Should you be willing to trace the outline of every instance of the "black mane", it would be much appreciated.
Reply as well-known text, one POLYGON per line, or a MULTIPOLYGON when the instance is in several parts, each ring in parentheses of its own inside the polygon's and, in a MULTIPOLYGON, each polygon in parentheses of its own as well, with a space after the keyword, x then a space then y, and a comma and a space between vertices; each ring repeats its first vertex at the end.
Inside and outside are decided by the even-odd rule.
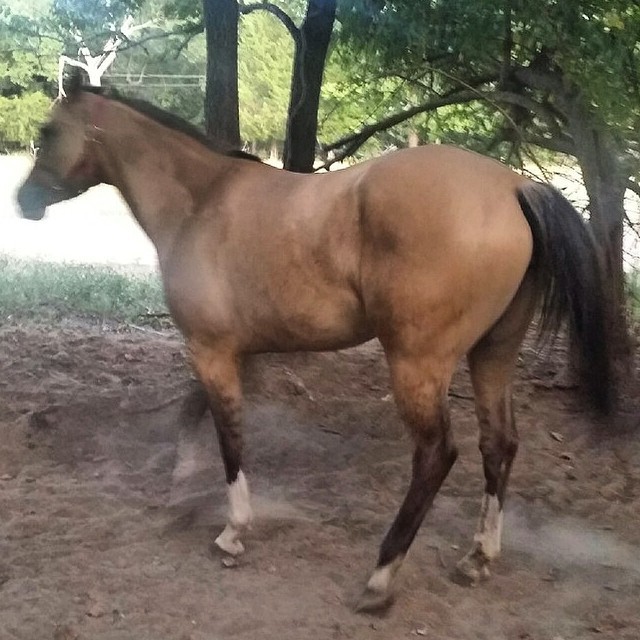
MULTIPOLYGON (((166 127, 184 134, 190 137, 213 151, 220 152, 220 150, 211 139, 206 136, 200 129, 188 121, 145 100, 121 95, 113 91, 105 92, 103 87, 85 86, 83 90, 91 93, 98 94, 125 105, 166 127)), ((223 154, 231 157, 261 162, 260 158, 241 149, 221 151, 223 154)))

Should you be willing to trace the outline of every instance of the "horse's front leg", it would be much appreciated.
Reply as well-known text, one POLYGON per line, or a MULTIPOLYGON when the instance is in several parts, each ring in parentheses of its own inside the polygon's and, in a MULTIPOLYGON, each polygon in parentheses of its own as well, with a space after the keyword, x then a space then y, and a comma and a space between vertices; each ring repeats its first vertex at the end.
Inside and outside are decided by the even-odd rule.
POLYGON ((242 407, 242 394, 239 376, 239 358, 237 352, 225 345, 213 347, 209 345, 205 346, 191 341, 189 347, 195 369, 206 390, 210 409, 214 419, 226 476, 229 505, 228 521, 224 530, 215 540, 216 545, 225 552, 235 556, 245 551, 239 535, 250 525, 252 518, 248 485, 242 469, 242 454, 243 444, 241 411, 242 407))

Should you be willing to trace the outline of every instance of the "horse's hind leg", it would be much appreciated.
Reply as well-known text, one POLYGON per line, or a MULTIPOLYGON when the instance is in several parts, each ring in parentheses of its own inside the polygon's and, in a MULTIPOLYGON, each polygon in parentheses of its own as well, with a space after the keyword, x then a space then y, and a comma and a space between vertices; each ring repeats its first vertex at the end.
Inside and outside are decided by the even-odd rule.
POLYGON ((512 404, 512 391, 511 384, 520 347, 535 307, 535 298, 532 294, 532 283, 525 281, 505 314, 468 354, 468 359, 475 396, 476 411, 480 429, 479 447, 482 455, 485 480, 485 492, 482 500, 480 517, 472 548, 457 566, 459 576, 473 583, 489 575, 488 565, 500 554, 504 503, 507 485, 513 461, 517 452, 518 440, 512 404))
POLYGON ((379 609, 388 605, 392 598, 392 581, 442 483, 456 459, 457 453, 450 431, 447 393, 454 362, 441 365, 434 360, 411 357, 398 358, 388 353, 391 377, 395 398, 402 416, 410 429, 415 446, 412 464, 412 476, 408 492, 392 525, 381 545, 377 566, 369 580, 357 608, 362 611, 379 609))
POLYGON ((248 486, 241 467, 243 445, 241 415, 242 396, 237 355, 231 350, 222 346, 218 348, 207 347, 191 342, 189 347, 195 369, 206 390, 210 408, 213 415, 225 471, 229 504, 229 513, 227 525, 221 534, 215 540, 216 545, 224 551, 232 555, 239 555, 245 550, 239 537, 243 530, 249 525, 252 518, 248 486))

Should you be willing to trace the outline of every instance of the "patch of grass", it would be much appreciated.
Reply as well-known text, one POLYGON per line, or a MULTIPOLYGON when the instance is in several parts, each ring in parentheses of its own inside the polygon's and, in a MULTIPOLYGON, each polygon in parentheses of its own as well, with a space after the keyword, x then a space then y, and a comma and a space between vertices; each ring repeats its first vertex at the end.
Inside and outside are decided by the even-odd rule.
POLYGON ((0 256, 0 315, 5 318, 9 316, 45 321, 74 315, 86 318, 152 324, 157 324, 156 314, 163 314, 167 312, 160 277, 156 274, 134 275, 105 266, 66 264, 26 261, 0 256))

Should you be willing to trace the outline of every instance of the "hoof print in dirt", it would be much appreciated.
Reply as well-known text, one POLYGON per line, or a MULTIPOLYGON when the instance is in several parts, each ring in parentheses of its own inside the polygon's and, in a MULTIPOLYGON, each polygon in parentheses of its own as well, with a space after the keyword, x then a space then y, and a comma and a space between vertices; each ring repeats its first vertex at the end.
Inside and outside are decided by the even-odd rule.
POLYGON ((11 579, 11 575, 9 569, 5 567, 1 566, 0 567, 0 589, 11 579))
POLYGON ((239 567, 239 562, 237 558, 233 556, 225 555, 221 560, 221 564, 223 568, 229 569, 233 569, 239 567))
POLYGON ((490 571, 486 565, 478 567, 473 561, 467 558, 463 558, 456 565, 454 569, 451 573, 450 578, 454 583, 464 587, 475 587, 481 582, 490 579, 490 571))
POLYGON ((28 421, 29 427, 34 431, 46 431, 56 427, 57 421, 57 407, 54 406, 48 407, 42 410, 32 412, 29 416, 28 421))
POLYGON ((354 607, 355 613, 362 613, 380 615, 384 615, 390 608, 394 601, 394 594, 390 592, 380 592, 366 587, 354 607))
POLYGON ((219 561, 222 567, 227 569, 240 567, 243 564, 239 558, 243 555, 242 553, 234 554, 228 552, 223 549, 214 541, 208 545, 208 555, 212 560, 219 561))

